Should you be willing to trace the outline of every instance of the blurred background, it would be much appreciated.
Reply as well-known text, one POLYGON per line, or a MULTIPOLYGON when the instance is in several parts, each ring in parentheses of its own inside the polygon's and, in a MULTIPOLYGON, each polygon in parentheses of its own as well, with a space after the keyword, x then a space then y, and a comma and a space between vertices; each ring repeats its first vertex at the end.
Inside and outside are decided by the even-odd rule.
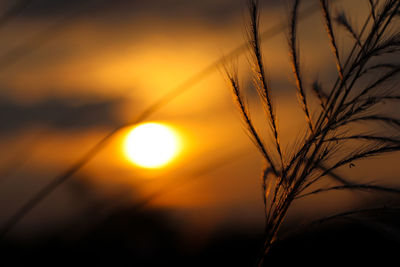
MULTIPOLYGON (((157 0, 140 1, 136 0, 20 0, 10 1, 2 0, 0 6, 0 158, 0 226, 4 223, 39 190, 68 169, 104 137, 115 129, 134 121, 163 123, 173 128, 183 144, 180 152, 169 164, 157 169, 147 169, 133 164, 124 153, 124 141, 133 124, 118 130, 92 159, 23 217, 7 236, 1 249, 14 261, 35 261, 44 264, 53 256, 74 262, 75 257, 92 262, 133 266, 149 266, 169 262, 186 266, 223 265, 251 266, 259 254, 263 231, 264 218, 260 177, 263 165, 262 159, 248 137, 235 107, 221 67, 222 59, 236 62, 252 113, 261 129, 267 129, 250 73, 249 57, 245 50, 246 0, 203 0, 199 1, 157 0)), ((265 32, 263 44, 267 69, 273 91, 284 150, 289 153, 305 132, 307 127, 297 98, 288 58, 286 18, 290 1, 262 1, 261 26, 265 32)), ((335 66, 316 1, 303 1, 299 33, 306 80, 308 87, 317 77, 329 85, 336 77, 335 66)), ((293 230, 313 219, 371 203, 397 202, 397 200, 365 193, 333 192, 299 200, 289 212, 286 229, 293 230)), ((355 167, 340 169, 340 173, 354 181, 359 179, 399 187, 399 153, 356 163, 355 167)), ((368 10, 367 0, 345 1, 336 0, 333 10, 346 10, 356 25, 362 23, 368 10)), ((399 243, 362 230, 354 239, 357 245, 372 246, 362 240, 385 240, 385 249, 398 247, 399 243)), ((325 242, 339 233, 329 230, 312 236, 316 242, 325 242)), ((345 51, 350 38, 342 33, 338 41, 345 51)), ((346 235, 360 228, 345 225, 346 235)), ((287 249, 302 242, 297 240, 283 245, 287 249)), ((397 107, 387 107, 389 112, 400 115, 397 107)))

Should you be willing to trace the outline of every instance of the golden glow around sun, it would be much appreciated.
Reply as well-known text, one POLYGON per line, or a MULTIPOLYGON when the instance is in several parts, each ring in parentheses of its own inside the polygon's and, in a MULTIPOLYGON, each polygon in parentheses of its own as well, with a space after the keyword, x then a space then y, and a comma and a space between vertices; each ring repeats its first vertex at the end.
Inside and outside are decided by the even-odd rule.
POLYGON ((158 123, 145 123, 137 126, 130 131, 125 138, 124 149, 125 154, 131 162, 141 167, 148 168, 159 168, 164 166, 170 162, 176 156, 179 151, 179 139, 177 134, 171 127, 158 123))

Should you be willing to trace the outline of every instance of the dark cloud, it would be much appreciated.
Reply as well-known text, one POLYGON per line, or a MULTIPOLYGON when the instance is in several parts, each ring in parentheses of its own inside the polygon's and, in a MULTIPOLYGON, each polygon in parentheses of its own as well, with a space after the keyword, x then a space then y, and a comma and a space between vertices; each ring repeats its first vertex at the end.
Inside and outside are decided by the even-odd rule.
POLYGON ((76 101, 73 99, 49 98, 41 102, 26 106, 4 99, 0 99, 0 120, 3 122, 0 125, 0 132, 9 132, 19 130, 32 125, 43 125, 55 128, 68 129, 86 128, 98 126, 115 126, 121 123, 115 114, 115 109, 122 103, 123 99, 115 99, 100 101, 94 101, 90 102, 83 99, 76 101))
MULTIPOLYGON (((237 15, 243 11, 246 1, 240 0, 195 0, 191 1, 173 0, 115 0, 111 1, 107 0, 33 0, 26 7, 20 15, 27 17, 54 17, 63 16, 67 14, 76 12, 84 16, 98 15, 99 13, 103 15, 110 16, 129 17, 146 16, 169 19, 182 19, 184 20, 189 18, 196 19, 208 20, 212 22, 220 21, 237 15)), ((15 5, 15 1, 10 2, 9 6, 15 5)))

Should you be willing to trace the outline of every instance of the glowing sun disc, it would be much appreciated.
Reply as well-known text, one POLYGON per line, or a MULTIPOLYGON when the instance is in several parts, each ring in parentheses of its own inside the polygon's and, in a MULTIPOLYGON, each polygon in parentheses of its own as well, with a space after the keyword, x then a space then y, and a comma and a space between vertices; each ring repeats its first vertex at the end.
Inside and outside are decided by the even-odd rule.
POLYGON ((170 162, 178 153, 179 147, 178 137, 174 130, 164 124, 156 123, 144 123, 132 129, 125 138, 124 149, 125 154, 132 163, 145 168, 158 168, 163 166, 170 162))

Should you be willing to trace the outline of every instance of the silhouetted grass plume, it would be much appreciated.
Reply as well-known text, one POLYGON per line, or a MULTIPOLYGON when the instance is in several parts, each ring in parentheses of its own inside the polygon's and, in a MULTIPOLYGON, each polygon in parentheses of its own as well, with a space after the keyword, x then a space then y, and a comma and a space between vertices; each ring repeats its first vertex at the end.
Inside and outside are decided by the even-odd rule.
MULTIPOLYGON (((280 142, 280 134, 277 121, 279 117, 274 108, 276 100, 271 97, 272 88, 268 82, 267 69, 261 49, 259 20, 260 12, 259 0, 248 0, 249 14, 248 39, 251 57, 250 61, 259 98, 264 105, 266 120, 274 140, 273 144, 266 144, 252 119, 241 88, 236 70, 226 69, 228 80, 241 115, 249 135, 264 158, 266 165, 262 178, 263 197, 265 208, 265 240, 263 254, 259 261, 259 266, 263 265, 264 257, 275 243, 290 206, 298 198, 335 190, 368 190, 399 194, 399 190, 391 188, 359 182, 355 183, 341 177, 338 180, 333 171, 359 160, 400 150, 399 119, 382 113, 381 103, 385 101, 399 101, 399 96, 387 89, 397 76, 400 71, 399 65, 389 61, 384 55, 394 55, 400 51, 399 27, 395 17, 398 16, 400 2, 395 0, 379 1, 368 1, 370 10, 360 31, 350 23, 345 12, 341 11, 335 16, 332 10, 330 1, 320 0, 321 13, 337 72, 336 82, 332 85, 317 80, 311 86, 314 93, 309 95, 302 70, 297 27, 300 0, 293 0, 288 23, 288 47, 298 98, 305 116, 305 121, 308 126, 308 131, 301 143, 286 154, 282 153, 280 142), (347 32, 352 39, 352 48, 346 53, 338 46, 336 25, 347 32), (341 184, 335 186, 310 190, 310 188, 329 176, 341 184), (370 129, 379 129, 378 124, 386 125, 385 131, 354 130, 354 123, 366 123, 370 129), (316 97, 321 106, 315 108, 308 103, 311 97, 316 97)), ((352 212, 340 215, 348 215, 352 212)))

